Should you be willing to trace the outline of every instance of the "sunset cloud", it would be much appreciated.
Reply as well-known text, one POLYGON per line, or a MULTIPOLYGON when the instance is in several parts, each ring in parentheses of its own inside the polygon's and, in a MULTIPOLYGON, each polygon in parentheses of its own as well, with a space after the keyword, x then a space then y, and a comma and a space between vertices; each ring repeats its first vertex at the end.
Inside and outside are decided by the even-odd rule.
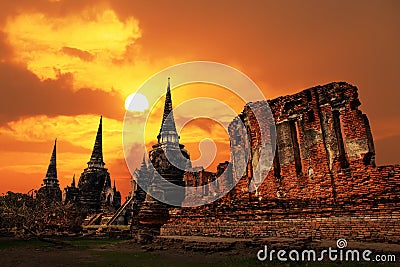
MULTIPOLYGON (((57 139, 67 141, 77 146, 92 150, 99 122, 99 116, 90 115, 64 116, 49 117, 44 115, 21 119, 7 124, 7 125, 0 128, 0 135, 12 136, 18 141, 41 142, 47 142, 51 143, 56 137, 57 139)), ((104 145, 104 149, 105 153, 113 154, 121 148, 115 145, 116 144, 120 143, 120 137, 122 129, 122 122, 118 120, 103 117, 103 123, 104 127, 103 131, 104 145)))
POLYGON ((106 92, 98 89, 82 88, 78 90, 73 90, 73 78, 72 74, 58 74, 55 79, 47 79, 42 81, 35 75, 19 65, 0 62, 0 126, 7 122, 16 120, 22 117, 40 115, 54 116, 61 115, 68 115, 93 114, 104 115, 116 119, 121 119, 123 115, 123 104, 124 100, 116 91, 106 92))
POLYGON ((96 57, 94 55, 86 51, 81 50, 76 48, 66 47, 64 47, 60 50, 63 52, 68 55, 77 57, 84 61, 94 61, 92 60, 96 57))
MULTIPOLYGON (((138 21, 131 17, 121 22, 114 11, 102 6, 83 9, 76 13, 58 17, 53 17, 41 12, 28 13, 22 14, 9 18, 4 30, 8 37, 8 41, 16 53, 15 62, 26 64, 28 69, 37 75, 41 80, 57 78, 58 73, 72 73, 74 88, 88 87, 93 88, 100 88, 107 91, 132 89, 132 82, 128 82, 136 69, 133 64, 113 64, 112 62, 120 62, 124 60, 128 48, 131 53, 136 42, 141 36, 141 32, 138 21), (115 77, 119 77, 118 81, 115 77)), ((139 58, 138 54, 131 57, 139 58)))

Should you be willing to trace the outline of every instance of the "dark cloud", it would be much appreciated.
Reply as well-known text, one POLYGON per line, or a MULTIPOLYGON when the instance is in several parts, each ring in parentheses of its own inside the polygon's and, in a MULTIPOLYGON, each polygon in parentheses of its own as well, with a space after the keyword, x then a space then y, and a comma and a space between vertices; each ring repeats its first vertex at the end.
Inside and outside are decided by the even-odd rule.
POLYGON ((120 120, 123 116, 124 112, 124 101, 118 93, 114 91, 110 93, 97 89, 84 88, 74 91, 72 85, 73 79, 72 74, 60 74, 56 80, 49 79, 42 81, 35 75, 21 66, 9 63, 0 63, 0 125, 19 118, 35 115, 42 115, 53 116, 62 115, 101 114, 107 117, 120 120))
POLYGON ((71 56, 80 58, 81 60, 86 61, 93 61, 95 57, 94 55, 87 51, 82 50, 75 48, 68 47, 64 47, 60 50, 64 53, 71 56))

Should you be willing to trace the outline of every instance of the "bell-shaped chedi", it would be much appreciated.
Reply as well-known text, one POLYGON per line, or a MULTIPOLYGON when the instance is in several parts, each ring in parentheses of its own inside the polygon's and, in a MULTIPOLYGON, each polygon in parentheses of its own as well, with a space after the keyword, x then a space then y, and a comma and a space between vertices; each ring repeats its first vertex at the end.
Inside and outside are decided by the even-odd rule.
MULTIPOLYGON (((160 228, 163 225, 169 220, 169 211, 171 204, 175 206, 180 206, 185 196, 185 183, 183 179, 186 168, 191 167, 190 157, 188 152, 184 149, 184 145, 179 143, 179 136, 177 132, 173 114, 171 93, 170 88, 170 79, 168 79, 168 83, 164 106, 164 111, 160 131, 157 137, 157 144, 153 145, 152 149, 149 153, 149 163, 146 167, 144 159, 140 170, 137 170, 134 174, 136 182, 141 181, 146 181, 145 185, 147 194, 144 201, 139 204, 140 208, 137 214, 135 214, 132 223, 132 228, 140 241, 153 238, 151 237, 159 234, 160 228), (167 200, 168 205, 163 202, 167 200)), ((141 197, 141 190, 136 190, 141 197)))
POLYGON ((40 198, 44 198, 48 200, 50 200, 61 201, 62 197, 62 194, 59 186, 59 182, 57 176, 56 156, 56 152, 57 140, 55 140, 53 150, 50 161, 47 171, 46 176, 43 180, 43 182, 42 186, 38 191, 37 196, 40 198))
POLYGON ((101 116, 92 153, 89 162, 87 163, 88 167, 84 169, 80 177, 78 185, 79 192, 78 203, 84 214, 97 213, 103 211, 114 211, 119 208, 121 200, 120 195, 116 188, 112 188, 110 175, 105 165, 103 157, 102 136, 102 118, 101 116))
POLYGON ((170 80, 168 77, 168 83, 164 106, 164 111, 160 131, 157 137, 158 143, 152 146, 152 150, 149 152, 149 156, 151 168, 154 168, 154 174, 152 184, 153 187, 162 192, 163 197, 170 205, 179 206, 181 205, 185 195, 184 182, 183 177, 186 169, 191 167, 190 157, 189 154, 182 144, 178 143, 180 138, 177 132, 172 107, 172 100, 170 86, 170 80), (175 185, 180 187, 173 186, 175 185))

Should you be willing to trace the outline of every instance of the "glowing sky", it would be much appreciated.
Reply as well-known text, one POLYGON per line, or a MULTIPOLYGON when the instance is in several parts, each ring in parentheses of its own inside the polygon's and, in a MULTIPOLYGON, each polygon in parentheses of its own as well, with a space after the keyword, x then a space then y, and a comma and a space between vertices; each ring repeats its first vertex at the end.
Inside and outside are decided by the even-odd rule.
MULTIPOLYGON (((194 60, 216 61, 236 67, 254 80, 268 98, 297 92, 305 88, 334 81, 347 81, 359 87, 362 111, 369 117, 375 142, 378 164, 391 164, 400 162, 400 143, 398 74, 400 67, 400 1, 346 1, 342 0, 322 1, 240 1, 214 0, 196 1, 174 0, 167 1, 75 0, 0 1, 0 192, 13 191, 26 192, 33 188, 38 189, 46 172, 54 139, 58 137, 58 173, 62 189, 69 184, 74 173, 79 177, 90 156, 100 115, 104 117, 104 158, 111 175, 124 195, 129 191, 129 175, 123 157, 121 135, 126 99, 150 76, 171 65, 194 60)), ((191 152, 192 158, 199 157, 198 144, 200 138, 213 137, 221 151, 218 160, 226 160, 226 132, 216 123, 193 120, 183 129, 181 140, 191 152)), ((199 85, 189 92, 177 88, 173 93, 173 102, 175 106, 191 97, 208 96, 227 102, 238 113, 244 104, 234 97, 215 88, 199 85)), ((145 136, 149 146, 160 127, 161 102, 154 109, 147 129, 156 133, 145 136)), ((166 89, 166 82, 160 85, 161 91, 166 89)))

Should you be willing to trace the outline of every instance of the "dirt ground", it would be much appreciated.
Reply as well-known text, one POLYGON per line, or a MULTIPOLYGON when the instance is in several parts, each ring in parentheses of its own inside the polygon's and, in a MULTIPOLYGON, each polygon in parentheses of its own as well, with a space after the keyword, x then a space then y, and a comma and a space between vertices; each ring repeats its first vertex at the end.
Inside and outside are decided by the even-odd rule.
MULTIPOLYGON (((135 243, 131 240, 71 240, 61 245, 50 244, 37 241, 28 241, 0 238, 0 266, 105 266, 280 266, 282 262, 261 262, 257 260, 257 252, 268 244, 268 248, 299 249, 305 249, 316 248, 325 249, 329 247, 336 248, 336 241, 312 242, 305 240, 267 239, 240 239, 193 237, 168 237, 155 239, 153 243, 145 245, 135 243)), ((367 243, 349 242, 348 249, 369 249, 376 253, 396 255, 396 259, 400 259, 400 244, 367 243)), ((284 266, 318 266, 322 263, 311 263, 285 263, 284 266)), ((341 264, 341 266, 365 266, 365 263, 359 265, 353 263, 349 264, 341 264)), ((378 266, 398 266, 394 263, 383 265, 378 266)), ((376 266, 373 262, 367 266, 376 266)))

